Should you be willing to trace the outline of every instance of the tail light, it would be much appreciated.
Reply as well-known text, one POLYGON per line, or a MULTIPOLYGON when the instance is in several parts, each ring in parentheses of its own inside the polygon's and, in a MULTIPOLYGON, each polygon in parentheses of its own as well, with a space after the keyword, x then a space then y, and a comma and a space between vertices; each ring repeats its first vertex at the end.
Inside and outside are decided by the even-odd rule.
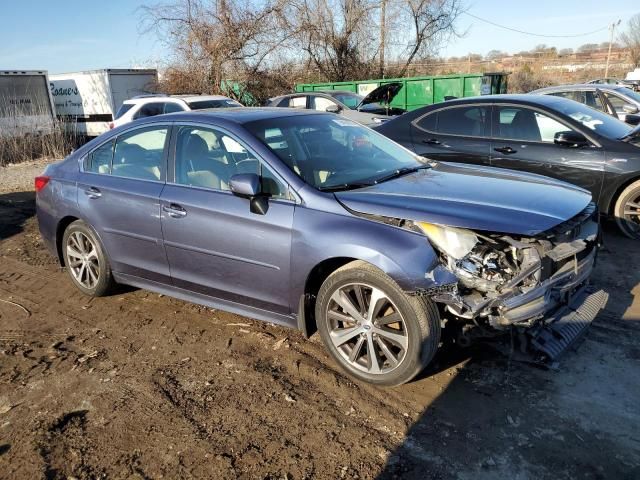
POLYGON ((113 129, 115 125, 114 126, 114 122, 109 122, 108 127, 109 125, 109 129, 113 129))
POLYGON ((44 176, 37 176, 35 179, 35 190, 36 192, 40 192, 49 182, 50 181, 50 177, 46 176, 42 175, 44 176))

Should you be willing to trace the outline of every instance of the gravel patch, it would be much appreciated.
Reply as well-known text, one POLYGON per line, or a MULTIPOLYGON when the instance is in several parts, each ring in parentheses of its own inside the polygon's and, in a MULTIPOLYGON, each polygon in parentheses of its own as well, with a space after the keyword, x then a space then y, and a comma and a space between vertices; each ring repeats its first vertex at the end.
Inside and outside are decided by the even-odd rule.
POLYGON ((41 159, 37 160, 16 164, 10 164, 4 167, 0 167, 0 192, 34 191, 34 178, 43 172, 44 168, 49 164, 57 161, 57 159, 41 159))

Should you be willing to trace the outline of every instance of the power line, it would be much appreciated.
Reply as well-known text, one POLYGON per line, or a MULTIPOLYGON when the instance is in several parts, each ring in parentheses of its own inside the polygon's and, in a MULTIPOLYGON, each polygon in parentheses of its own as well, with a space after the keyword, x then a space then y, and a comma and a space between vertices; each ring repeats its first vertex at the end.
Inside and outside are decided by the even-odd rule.
POLYGON ((539 34, 520 30, 499 24, 472 14, 468 12, 461 12, 467 15, 481 21, 500 28, 519 33, 532 36, 547 38, 573 38, 586 36, 606 30, 610 26, 606 26, 596 30, 588 32, 578 34, 566 35, 553 35, 539 34))

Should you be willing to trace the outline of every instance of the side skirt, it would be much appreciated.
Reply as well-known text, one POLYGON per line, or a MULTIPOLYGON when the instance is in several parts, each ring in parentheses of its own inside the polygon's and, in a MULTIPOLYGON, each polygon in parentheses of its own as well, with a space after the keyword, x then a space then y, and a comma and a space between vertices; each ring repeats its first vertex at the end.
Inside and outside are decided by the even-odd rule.
POLYGON ((182 300, 198 304, 263 321, 270 322, 292 328, 297 328, 297 315, 284 315, 252 307, 190 291, 177 287, 156 282, 131 275, 113 272, 114 279, 119 283, 167 295, 182 300))

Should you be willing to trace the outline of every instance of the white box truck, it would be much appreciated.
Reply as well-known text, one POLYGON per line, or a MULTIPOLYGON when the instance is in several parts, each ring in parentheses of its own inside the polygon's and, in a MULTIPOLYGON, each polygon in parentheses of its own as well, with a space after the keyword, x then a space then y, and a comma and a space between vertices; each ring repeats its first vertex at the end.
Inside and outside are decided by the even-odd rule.
POLYGON ((7 137, 22 136, 28 134, 48 134, 53 131, 54 121, 54 108, 49 89, 49 83, 47 71, 10 71, 0 70, 0 137, 7 137))
POLYGON ((118 110, 124 101, 134 96, 152 92, 157 83, 157 69, 103 69, 102 70, 88 71, 50 75, 50 86, 58 118, 66 123, 68 129, 73 129, 77 134, 89 137, 95 137, 109 130, 109 123, 113 121, 118 110))

